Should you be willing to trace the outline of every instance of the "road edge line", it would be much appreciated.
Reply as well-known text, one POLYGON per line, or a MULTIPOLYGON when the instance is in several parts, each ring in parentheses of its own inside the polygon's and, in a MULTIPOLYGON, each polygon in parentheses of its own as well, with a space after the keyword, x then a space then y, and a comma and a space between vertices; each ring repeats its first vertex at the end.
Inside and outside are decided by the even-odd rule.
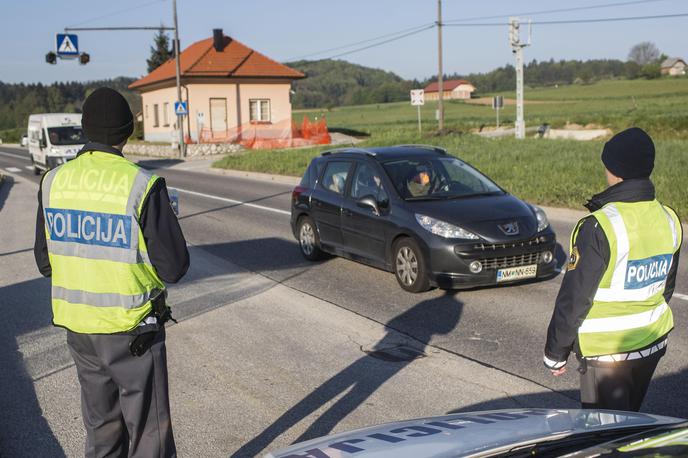
POLYGON ((243 206, 276 213, 284 215, 291 216, 291 212, 271 207, 269 207, 251 203, 209 194, 189 190, 171 186, 171 188, 183 193, 220 201, 237 205, 238 206, 243 206))

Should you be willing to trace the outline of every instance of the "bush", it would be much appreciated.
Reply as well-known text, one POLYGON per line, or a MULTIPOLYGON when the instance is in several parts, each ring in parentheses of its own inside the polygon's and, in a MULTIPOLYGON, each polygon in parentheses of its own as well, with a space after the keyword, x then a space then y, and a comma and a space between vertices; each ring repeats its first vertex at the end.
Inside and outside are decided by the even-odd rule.
POLYGON ((638 76, 648 79, 655 79, 661 77, 661 67, 659 63, 651 63, 649 64, 643 65, 638 76))
POLYGON ((0 140, 2 140, 2 143, 20 143, 21 136, 26 133, 26 128, 15 128, 13 129, 0 130, 0 140))

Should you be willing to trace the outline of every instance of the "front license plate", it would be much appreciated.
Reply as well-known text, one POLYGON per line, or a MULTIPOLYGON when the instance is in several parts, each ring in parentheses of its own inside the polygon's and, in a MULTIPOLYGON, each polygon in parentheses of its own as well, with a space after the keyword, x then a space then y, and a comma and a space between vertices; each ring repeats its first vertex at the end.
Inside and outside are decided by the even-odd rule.
POLYGON ((512 281, 523 279, 532 278, 536 277, 537 273, 537 265, 528 265, 524 266, 502 269, 497 270, 497 283, 501 282, 512 281))

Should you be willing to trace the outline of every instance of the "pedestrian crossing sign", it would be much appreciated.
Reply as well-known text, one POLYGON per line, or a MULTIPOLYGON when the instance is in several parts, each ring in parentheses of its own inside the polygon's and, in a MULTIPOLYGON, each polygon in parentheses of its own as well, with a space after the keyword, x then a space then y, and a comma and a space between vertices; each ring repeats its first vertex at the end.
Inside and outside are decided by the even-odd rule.
POLYGON ((188 115, 187 104, 186 102, 181 102, 177 101, 176 103, 175 101, 175 114, 179 116, 180 115, 188 115))
POLYGON ((56 34, 56 43, 57 55, 63 57, 76 57, 79 55, 78 46, 78 36, 75 34, 56 34))

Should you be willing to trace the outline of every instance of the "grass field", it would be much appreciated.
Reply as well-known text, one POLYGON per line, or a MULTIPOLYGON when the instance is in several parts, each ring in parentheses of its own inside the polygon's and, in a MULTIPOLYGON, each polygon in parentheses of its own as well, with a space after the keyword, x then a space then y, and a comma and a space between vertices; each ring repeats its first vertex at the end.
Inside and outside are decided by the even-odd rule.
MULTIPOLYGON (((688 78, 666 78, 655 80, 629 80, 603 81, 588 85, 573 85, 525 90, 525 117, 527 125, 533 126, 547 123, 555 127, 562 126, 568 122, 585 125, 593 123, 608 127, 615 131, 634 125, 644 128, 655 137, 688 139, 688 78)), ((407 102, 394 103, 344 107, 335 108, 331 111, 321 110, 300 110, 293 115, 297 121, 305 114, 311 116, 326 116, 329 126, 344 127, 372 134, 395 127, 417 128, 417 110, 407 102)), ((450 100, 445 103, 446 128, 463 131, 482 126, 493 126, 495 122, 495 111, 489 106, 468 104, 462 101, 450 100)), ((422 123, 428 131, 436 128, 435 112, 437 107, 437 102, 429 102, 421 108, 422 123)), ((500 114, 500 123, 513 125, 515 118, 515 105, 506 105, 500 114)), ((515 93, 485 94, 486 95, 502 95, 508 98, 515 98, 515 93)))
MULTIPOLYGON (((477 167, 510 192, 534 203, 579 209, 590 196, 605 188, 603 169, 599 158, 604 141, 547 140, 530 138, 518 141, 512 138, 486 139, 469 134, 435 135, 434 104, 427 104, 422 111, 427 132, 419 136, 416 129, 416 111, 407 103, 385 104, 338 108, 326 113, 329 127, 367 132, 371 136, 359 146, 370 146, 406 143, 423 143, 441 146, 477 167)), ((652 178, 656 185, 658 198, 688 216, 688 78, 645 81, 608 81, 590 85, 528 90, 525 99, 551 102, 526 105, 526 120, 529 125, 545 122, 555 126, 569 122, 581 124, 596 123, 616 131, 635 125, 645 128, 655 137, 657 151, 656 166, 652 178)), ((303 172, 310 160, 325 147, 293 150, 251 151, 241 156, 228 156, 215 163, 217 167, 299 176, 303 172)), ((451 100, 447 105, 447 128, 455 132, 463 132, 472 127, 494 124, 494 113, 491 107, 471 105, 451 100)), ((506 106, 503 115, 504 122, 513 123, 514 106, 506 106)), ((321 111, 309 111, 309 116, 322 115, 321 111)), ((298 121, 300 113, 293 115, 298 121)))

